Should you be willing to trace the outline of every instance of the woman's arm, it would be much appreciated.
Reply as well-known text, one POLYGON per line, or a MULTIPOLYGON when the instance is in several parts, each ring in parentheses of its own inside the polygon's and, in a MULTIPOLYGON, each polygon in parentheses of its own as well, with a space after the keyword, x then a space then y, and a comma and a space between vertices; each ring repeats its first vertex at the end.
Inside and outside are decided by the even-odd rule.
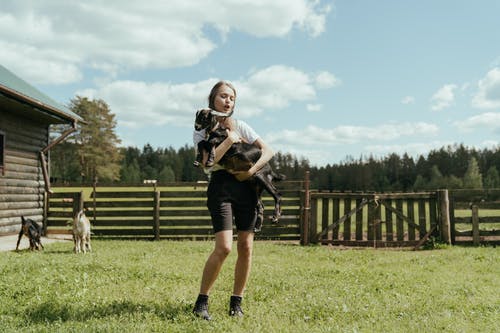
POLYGON ((215 154, 214 163, 218 163, 225 153, 229 150, 233 143, 237 143, 242 141, 241 140, 237 133, 233 131, 229 130, 227 130, 228 136, 222 143, 217 146, 215 150, 215 154))
POLYGON ((251 177, 267 163, 268 163, 274 154, 273 150, 259 137, 254 143, 257 147, 261 149, 262 152, 260 157, 254 165, 247 171, 235 172, 234 174, 236 178, 240 181, 244 181, 251 177))

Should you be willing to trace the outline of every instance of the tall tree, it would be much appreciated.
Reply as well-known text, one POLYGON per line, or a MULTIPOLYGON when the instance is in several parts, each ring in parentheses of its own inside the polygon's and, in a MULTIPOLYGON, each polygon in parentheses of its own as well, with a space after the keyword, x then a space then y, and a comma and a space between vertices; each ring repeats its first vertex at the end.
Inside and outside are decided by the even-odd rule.
POLYGON ((469 161, 467 169, 463 178, 463 187, 465 188, 474 189, 472 188, 480 189, 483 187, 482 176, 476 158, 472 157, 469 161))
POLYGON ((487 188, 499 188, 500 186, 500 176, 496 166, 491 166, 488 170, 484 179, 484 187, 487 188))
POLYGON ((433 189, 437 189, 445 187, 445 183, 444 178, 438 166, 437 165, 433 165, 431 169, 430 176, 430 180, 428 186, 428 188, 433 189))
POLYGON ((79 156, 74 143, 67 140, 56 145, 50 150, 50 171, 52 182, 63 183, 73 182, 81 179, 81 168, 79 156))
POLYGON ((120 174, 120 165, 121 155, 118 148, 120 141, 115 132, 116 123, 115 116, 111 111, 108 105, 102 100, 90 100, 85 97, 76 96, 70 103, 70 109, 81 117, 87 122, 82 124, 79 131, 75 135, 82 171, 82 176, 85 181, 92 181, 97 178, 104 181, 112 181, 119 180, 120 174))

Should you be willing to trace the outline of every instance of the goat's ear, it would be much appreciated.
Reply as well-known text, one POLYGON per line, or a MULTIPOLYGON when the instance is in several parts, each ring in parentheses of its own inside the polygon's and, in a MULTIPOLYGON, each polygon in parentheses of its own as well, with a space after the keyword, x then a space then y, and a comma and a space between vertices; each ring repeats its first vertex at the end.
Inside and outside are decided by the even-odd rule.
POLYGON ((202 110, 198 110, 196 113, 196 118, 197 118, 202 110))
POLYGON ((25 216, 21 216, 22 221, 23 225, 26 221, 24 217, 25 216))

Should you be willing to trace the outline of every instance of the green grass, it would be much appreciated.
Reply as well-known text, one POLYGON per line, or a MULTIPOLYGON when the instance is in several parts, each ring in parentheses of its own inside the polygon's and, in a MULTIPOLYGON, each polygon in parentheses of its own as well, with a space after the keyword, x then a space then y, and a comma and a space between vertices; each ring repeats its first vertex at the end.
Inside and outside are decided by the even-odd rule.
POLYGON ((372 250, 344 250, 323 246, 301 247, 297 245, 256 242, 253 269, 243 304, 246 314, 243 319, 230 318, 226 313, 231 289, 236 253, 231 253, 221 272, 211 296, 210 310, 214 320, 210 322, 201 321, 191 315, 192 304, 197 294, 203 264, 213 246, 212 242, 93 241, 94 253, 75 256, 69 242, 46 245, 45 251, 36 253, 26 251, 0 253, 0 325, 2 332, 498 332, 500 328, 500 254, 498 249, 490 247, 469 248, 451 247, 428 251, 372 250))

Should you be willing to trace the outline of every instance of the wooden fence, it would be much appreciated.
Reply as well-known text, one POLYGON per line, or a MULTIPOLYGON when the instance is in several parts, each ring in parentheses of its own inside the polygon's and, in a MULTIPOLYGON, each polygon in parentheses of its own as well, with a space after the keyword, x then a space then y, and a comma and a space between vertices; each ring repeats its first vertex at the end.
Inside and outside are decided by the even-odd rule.
POLYGON ((450 191, 450 212, 452 224, 451 225, 451 235, 453 244, 471 244, 475 245, 484 244, 500 244, 500 189, 491 189, 489 190, 454 190, 450 191))
MULTIPOLYGON (((206 205, 206 184, 190 183, 184 183, 156 189, 151 187, 137 188, 98 188, 86 198, 84 192, 63 192, 51 194, 48 199, 47 228, 47 233, 70 233, 70 228, 67 224, 79 209, 85 208, 88 216, 92 223, 92 231, 95 237, 108 238, 137 239, 174 239, 179 240, 183 239, 200 240, 213 238, 213 232, 209 214, 206 205)), ((263 196, 266 218, 261 232, 256 235, 256 239, 300 240, 300 219, 302 203, 301 188, 302 182, 283 182, 278 184, 278 188, 283 195, 282 214, 278 225, 272 225, 267 215, 271 215, 274 202, 271 197, 263 196)))
MULTIPOLYGON (((452 244, 475 243, 500 243, 500 190, 478 191, 442 191, 414 193, 343 193, 310 191, 306 177, 305 181, 283 182, 277 185, 283 195, 282 214, 279 225, 272 225, 267 215, 271 215, 274 202, 270 196, 264 196, 266 219, 261 233, 256 234, 256 239, 300 241, 304 245, 315 243, 349 246, 363 246, 382 247, 401 246, 418 248, 428 241, 436 239, 452 244)), ((102 238, 199 240, 212 239, 213 233, 206 204, 206 184, 190 183, 178 183, 163 187, 127 187, 111 188, 101 187, 86 195, 82 192, 63 192, 51 194, 48 199, 45 228, 47 233, 70 233, 70 228, 67 224, 78 210, 85 208, 92 223, 94 236, 102 238)))

